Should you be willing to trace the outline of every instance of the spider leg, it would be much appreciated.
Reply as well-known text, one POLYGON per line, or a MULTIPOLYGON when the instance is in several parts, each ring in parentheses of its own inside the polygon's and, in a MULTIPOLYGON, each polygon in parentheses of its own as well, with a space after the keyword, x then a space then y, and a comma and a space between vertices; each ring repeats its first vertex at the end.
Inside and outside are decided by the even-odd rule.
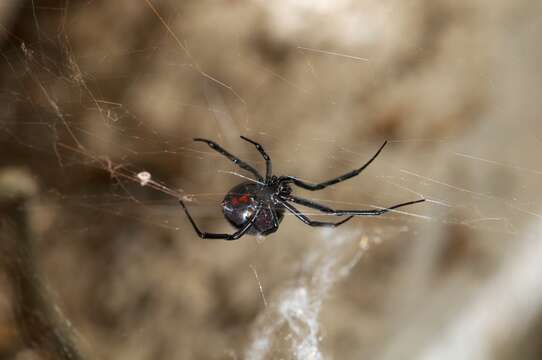
POLYGON ((274 228, 278 228, 279 224, 279 222, 276 216, 276 213, 274 208, 270 205, 268 205, 267 208, 270 214, 271 214, 273 225, 274 228))
POLYGON ((265 236, 275 232, 277 231, 279 227, 279 223, 277 219, 275 210, 270 206, 267 206, 267 210, 268 209, 270 213, 272 218, 273 226, 262 234, 263 235, 265 236))
POLYGON ((242 139, 254 145, 264 159, 266 163, 266 179, 268 182, 272 174, 272 163, 270 158, 262 146, 258 143, 246 137, 240 135, 241 139, 242 139))
POLYGON ((302 188, 313 191, 320 190, 325 188, 329 186, 346 180, 356 176, 359 174, 373 162, 383 149, 387 143, 387 141, 385 141, 378 150, 364 165, 359 168, 337 177, 327 181, 321 183, 313 184, 308 183, 298 179, 298 178, 291 176, 287 176, 281 177, 280 181, 292 182, 296 185, 302 188))
POLYGON ((307 207, 312 208, 331 215, 340 216, 346 215, 357 216, 376 216, 381 215, 395 209, 406 206, 418 203, 424 202, 425 199, 416 200, 398 204, 387 208, 367 210, 336 210, 320 204, 313 202, 309 200, 293 196, 289 196, 288 200, 307 207))
POLYGON ((237 165, 241 168, 253 174, 258 180, 258 181, 263 182, 263 178, 255 168, 230 153, 216 143, 210 140, 199 138, 195 138, 192 140, 199 142, 203 142, 207 143, 209 147, 226 157, 237 165))
POLYGON ((238 239, 246 233, 255 221, 261 209, 261 205, 257 207, 254 213, 250 219, 243 227, 236 232, 232 234, 220 233, 213 233, 203 232, 199 229, 182 200, 179 201, 185 212, 188 218, 194 229, 200 238, 205 239, 213 239, 234 240, 238 239))
POLYGON ((350 216, 338 222, 325 222, 312 220, 302 213, 296 208, 292 205, 286 202, 281 203, 287 210, 293 214, 300 220, 306 224, 310 226, 317 227, 336 227, 350 220, 354 216, 350 216))

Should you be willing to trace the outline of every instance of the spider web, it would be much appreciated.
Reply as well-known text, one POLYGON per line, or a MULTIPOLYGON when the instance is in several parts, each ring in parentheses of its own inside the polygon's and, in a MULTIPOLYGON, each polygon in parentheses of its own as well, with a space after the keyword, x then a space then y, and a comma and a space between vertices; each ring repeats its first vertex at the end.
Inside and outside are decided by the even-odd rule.
MULTIPOLYGON (((470 324, 461 320, 462 310, 496 292, 480 291, 528 253, 531 229, 539 222, 540 166, 535 155, 541 145, 537 80, 532 75, 542 53, 531 48, 541 23, 521 10, 537 4, 525 0, 514 10, 520 20, 511 19, 518 41, 498 25, 509 17, 506 2, 484 4, 415 1, 407 5, 397 1, 233 2, 223 4, 144 0, 109 3, 33 1, 26 5, 8 1, 0 7, 2 80, 0 86, 2 167, 26 166, 40 183, 41 191, 32 208, 44 272, 81 333, 82 341, 104 358, 205 358, 221 356, 252 359, 391 358, 456 355, 454 341, 438 343, 434 330, 447 324, 470 324), (199 226, 207 231, 230 231, 219 209, 224 193, 249 176, 203 144, 192 142, 193 137, 209 138, 263 171, 263 161, 253 147, 238 138, 241 134, 260 142, 273 159, 274 174, 294 175, 311 182, 325 181, 359 166, 368 160, 386 138, 391 143, 362 175, 317 193, 298 190, 296 194, 335 208, 376 209, 423 197, 428 202, 376 218, 357 219, 332 232, 306 227, 288 213, 278 232, 265 240, 246 237, 234 243, 200 242, 177 203, 184 198, 199 226), (84 274, 76 285, 69 273, 80 266, 84 274), (99 304, 87 312, 79 310, 93 301, 99 304), (531 58, 519 56, 527 50, 536 52, 531 58)), ((470 358, 491 358, 492 345, 471 352, 470 358)), ((519 330, 527 332, 539 313, 532 310, 519 330)), ((482 343, 493 337, 488 325, 478 332, 482 343)), ((331 221, 335 218, 303 209, 307 216, 331 221)), ((527 286, 516 291, 529 298, 537 289, 527 286)), ((2 315, 3 324, 11 324, 9 315, 2 315)), ((540 307, 534 299, 529 309, 540 307)), ((518 283, 528 276, 516 275, 518 283)))

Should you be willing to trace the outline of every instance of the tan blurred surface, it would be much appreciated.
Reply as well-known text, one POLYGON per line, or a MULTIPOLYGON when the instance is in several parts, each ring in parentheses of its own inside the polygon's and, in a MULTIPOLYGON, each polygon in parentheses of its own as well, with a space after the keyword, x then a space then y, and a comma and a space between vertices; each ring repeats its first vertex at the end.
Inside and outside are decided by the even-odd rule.
MULTIPOLYGON (((541 98, 542 4, 538 1, 429 1, 324 0, 312 1, 120 1, 29 1, 19 7, 0 7, 0 149, 0 166, 22 166, 32 173, 41 190, 30 202, 31 227, 36 235, 36 262, 55 302, 77 331, 78 343, 93 359, 541 359, 542 345, 538 336, 542 311, 540 252, 540 163, 537 157, 542 146, 541 98), (384 207, 423 196, 429 201, 379 218, 358 218, 331 232, 309 227, 287 215, 278 232, 261 241, 249 235, 233 242, 200 240, 179 208, 175 194, 191 199, 189 206, 200 227, 212 231, 230 231, 220 212, 221 197, 240 180, 234 165, 191 138, 210 138, 263 170, 259 154, 237 136, 244 135, 261 142, 274 161, 274 172, 316 182, 336 176, 363 164, 386 138, 391 143, 363 175, 315 194, 300 190, 298 194, 335 207, 356 208, 384 207), (166 193, 137 183, 133 177, 143 169, 170 189, 166 193)), ((35 358, 16 337, 12 292, 6 275, 0 279, 0 358, 35 358)))

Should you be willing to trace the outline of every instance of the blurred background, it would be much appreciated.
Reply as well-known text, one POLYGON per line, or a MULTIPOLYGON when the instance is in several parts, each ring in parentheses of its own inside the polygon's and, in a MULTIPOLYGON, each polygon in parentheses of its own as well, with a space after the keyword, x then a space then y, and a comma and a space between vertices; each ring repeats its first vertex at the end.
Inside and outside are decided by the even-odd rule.
MULTIPOLYGON (((541 98, 542 2, 531 0, 380 0, 259 1, 157 0, 80 1, 4 0, 0 3, 0 251, 0 359, 498 359, 542 359, 542 276, 541 169, 538 155, 542 145, 541 98), (263 171, 264 163, 252 146, 238 138, 242 134, 261 143, 273 159, 274 172, 318 183, 344 173, 368 161, 385 139, 391 141, 372 165, 358 177, 319 192, 298 190, 297 194, 336 208, 362 209, 387 206, 424 197, 428 201, 376 218, 357 218, 332 231, 309 227, 287 215, 278 232, 264 239, 246 236, 235 242, 198 239, 177 202, 183 196, 199 226, 207 231, 231 232, 221 213, 220 200, 246 173, 193 137, 210 138, 263 171), (155 182, 142 187, 136 174, 147 170, 155 182)), ((308 210, 306 214, 322 220, 331 220, 308 210)))

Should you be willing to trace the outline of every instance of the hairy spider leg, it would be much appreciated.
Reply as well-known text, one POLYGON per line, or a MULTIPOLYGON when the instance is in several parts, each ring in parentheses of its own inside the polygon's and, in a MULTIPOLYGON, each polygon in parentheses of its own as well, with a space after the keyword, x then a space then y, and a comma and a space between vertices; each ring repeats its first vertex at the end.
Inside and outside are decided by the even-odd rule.
POLYGON ((254 213, 250 219, 243 227, 236 232, 232 234, 220 233, 213 233, 203 232, 199 229, 182 200, 179 201, 185 212, 188 218, 194 229, 200 238, 205 239, 213 239, 232 240, 236 240, 245 234, 254 223, 261 209, 261 204, 258 205, 254 213))
POLYGON ((387 141, 385 141, 378 150, 363 166, 359 168, 337 177, 327 181, 321 183, 315 184, 311 184, 303 181, 293 176, 284 176, 280 178, 280 181, 285 182, 292 182, 296 185, 302 188, 313 191, 321 190, 327 187, 354 177, 358 175, 374 161, 383 149, 387 143, 387 141))
POLYGON ((192 139, 197 142, 203 142, 207 143, 209 147, 226 157, 237 165, 241 168, 252 173, 256 177, 259 182, 263 182, 264 180, 263 178, 255 168, 230 153, 216 143, 210 140, 199 138, 192 139))
POLYGON ((293 214, 300 220, 306 224, 310 226, 317 227, 337 227, 343 224, 353 218, 355 216, 350 216, 345 219, 335 223, 333 222, 328 222, 316 221, 312 220, 302 213, 296 208, 292 205, 286 202, 283 202, 282 205, 289 211, 293 214))
POLYGON ((240 138, 254 145, 264 159, 266 163, 266 183, 269 183, 270 180, 272 175, 272 164, 271 160, 269 156, 265 151, 262 145, 246 137, 242 136, 240 136, 240 138))
POLYGON ((307 207, 312 208, 331 215, 340 216, 346 215, 359 216, 378 216, 395 209, 406 206, 419 203, 426 201, 423 199, 402 203, 386 208, 370 210, 336 210, 320 204, 313 202, 309 200, 293 196, 289 196, 288 200, 307 207))

